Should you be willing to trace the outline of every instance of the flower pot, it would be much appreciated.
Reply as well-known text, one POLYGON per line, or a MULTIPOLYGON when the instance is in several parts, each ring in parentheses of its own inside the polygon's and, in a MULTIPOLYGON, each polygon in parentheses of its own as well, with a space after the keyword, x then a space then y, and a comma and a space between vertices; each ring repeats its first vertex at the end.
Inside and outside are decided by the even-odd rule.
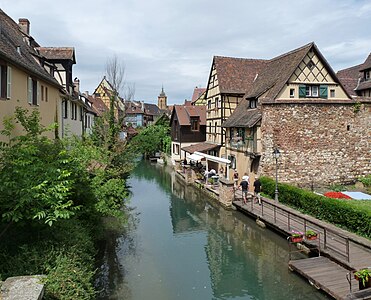
POLYGON ((362 290, 367 288, 371 288, 371 281, 370 279, 363 284, 363 280, 359 279, 358 278, 359 284, 359 290, 362 290))
POLYGON ((298 243, 303 241, 303 237, 295 237, 291 236, 290 239, 291 237, 291 242, 294 243, 298 243))
POLYGON ((317 239, 317 235, 309 235, 305 237, 307 238, 305 239, 310 240, 316 240, 317 239))

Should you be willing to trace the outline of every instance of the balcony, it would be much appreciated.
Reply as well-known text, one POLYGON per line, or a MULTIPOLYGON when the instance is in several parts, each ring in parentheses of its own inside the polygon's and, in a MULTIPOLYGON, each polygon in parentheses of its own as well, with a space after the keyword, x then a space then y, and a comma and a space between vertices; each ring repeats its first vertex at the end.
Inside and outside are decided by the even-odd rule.
POLYGON ((230 140, 227 144, 231 149, 235 149, 239 151, 244 152, 246 156, 254 157, 259 156, 261 155, 259 150, 258 143, 258 142, 251 137, 245 138, 245 140, 243 140, 239 137, 235 137, 230 140))

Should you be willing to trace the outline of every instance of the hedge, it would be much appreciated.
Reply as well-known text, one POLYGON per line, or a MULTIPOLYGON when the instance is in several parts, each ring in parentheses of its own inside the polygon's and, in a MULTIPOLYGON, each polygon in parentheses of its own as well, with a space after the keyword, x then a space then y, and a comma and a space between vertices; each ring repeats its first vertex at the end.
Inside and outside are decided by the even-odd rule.
MULTIPOLYGON (((302 212, 322 220, 326 221, 350 231, 371 239, 371 209, 354 205, 351 200, 344 200, 328 198, 287 184, 280 183, 278 184, 279 196, 279 201, 302 212)), ((265 177, 260 178, 263 188, 263 192, 273 198, 275 194, 275 182, 272 178, 265 177)))

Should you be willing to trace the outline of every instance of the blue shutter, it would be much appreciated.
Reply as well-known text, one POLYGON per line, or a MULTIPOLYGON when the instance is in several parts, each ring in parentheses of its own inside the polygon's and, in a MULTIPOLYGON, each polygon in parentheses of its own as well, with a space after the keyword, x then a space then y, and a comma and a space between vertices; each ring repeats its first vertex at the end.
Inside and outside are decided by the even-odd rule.
POLYGON ((306 86, 304 85, 300 85, 299 88, 299 98, 305 98, 306 96, 306 86))
POLYGON ((320 98, 322 98, 327 99, 328 97, 328 86, 326 85, 320 85, 319 91, 320 93, 320 98))

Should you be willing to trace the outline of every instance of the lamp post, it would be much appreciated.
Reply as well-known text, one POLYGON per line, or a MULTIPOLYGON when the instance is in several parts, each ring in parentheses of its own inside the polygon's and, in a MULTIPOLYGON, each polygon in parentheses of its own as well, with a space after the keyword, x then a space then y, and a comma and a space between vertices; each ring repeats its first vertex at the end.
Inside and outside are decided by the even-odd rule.
POLYGON ((278 159, 280 156, 280 150, 279 152, 278 148, 275 148, 273 152, 273 155, 275 159, 276 163, 276 170, 275 187, 275 201, 277 204, 278 200, 278 159))

